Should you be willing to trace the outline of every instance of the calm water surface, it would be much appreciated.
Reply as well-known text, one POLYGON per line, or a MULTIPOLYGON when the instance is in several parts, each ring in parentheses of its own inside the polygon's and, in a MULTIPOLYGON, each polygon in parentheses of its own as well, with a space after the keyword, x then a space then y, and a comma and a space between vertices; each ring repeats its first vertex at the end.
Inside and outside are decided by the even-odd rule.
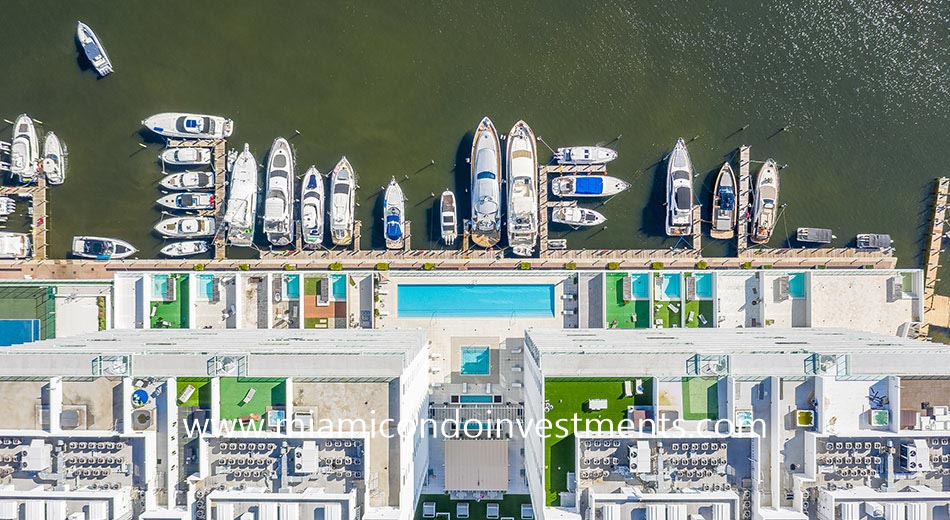
MULTIPOLYGON (((448 187, 456 191, 467 214, 468 152, 473 127, 488 114, 503 133, 522 117, 551 146, 610 142, 621 152, 610 173, 631 181, 634 187, 599 209, 609 217, 607 229, 554 233, 576 248, 647 248, 675 246, 677 241, 662 237, 663 157, 680 135, 687 139, 698 172, 697 195, 707 206, 714 172, 739 144, 751 144, 753 159, 773 157, 783 165, 781 201, 788 204, 770 246, 782 248, 798 226, 832 227, 839 245, 848 245, 859 231, 892 233, 902 265, 918 265, 933 177, 948 174, 950 95, 950 3, 937 1, 782 0, 767 2, 461 2, 443 0, 406 2, 43 2, 7 1, 0 42, 5 64, 0 90, 0 111, 7 120, 27 111, 64 139, 71 151, 68 183, 51 190, 51 254, 65 258, 73 234, 124 237, 152 257, 163 243, 149 232, 161 215, 156 209, 159 145, 141 149, 140 119, 160 111, 194 111, 226 115, 237 122, 232 146, 248 142, 260 162, 275 136, 293 137, 300 174, 312 163, 326 174, 344 153, 359 175, 358 216, 364 223, 363 247, 380 247, 380 189, 394 175, 406 190, 415 248, 437 247, 430 217, 435 195, 448 187), (96 29, 114 61, 116 73, 101 81, 81 66, 73 36, 77 18, 96 29)), ((706 239, 705 255, 730 254, 729 245, 706 239)))

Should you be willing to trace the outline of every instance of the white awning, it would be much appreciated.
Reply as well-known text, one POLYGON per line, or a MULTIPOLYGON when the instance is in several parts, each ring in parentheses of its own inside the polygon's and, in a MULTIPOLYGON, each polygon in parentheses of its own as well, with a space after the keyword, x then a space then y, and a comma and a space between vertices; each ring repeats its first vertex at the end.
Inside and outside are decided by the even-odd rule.
POLYGON ((506 492, 508 488, 508 441, 500 440, 445 440, 445 490, 450 491, 501 491, 506 492))

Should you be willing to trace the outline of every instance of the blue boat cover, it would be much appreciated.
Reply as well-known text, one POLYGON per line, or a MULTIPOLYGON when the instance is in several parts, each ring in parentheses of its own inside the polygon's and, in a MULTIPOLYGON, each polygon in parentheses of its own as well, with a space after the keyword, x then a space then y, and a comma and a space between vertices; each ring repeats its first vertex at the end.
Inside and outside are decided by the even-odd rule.
POLYGON ((726 210, 730 210, 734 209, 735 203, 735 195, 734 190, 730 187, 724 187, 726 186, 720 188, 719 194, 720 200, 720 205, 721 209, 726 210))
POLYGON ((317 176, 315 175, 311 175, 308 180, 307 189, 315 189, 317 186, 317 176))
POLYGON ((388 240, 399 240, 402 236, 402 232, 400 224, 400 218, 395 215, 391 215, 386 217, 386 236, 388 240))
POLYGON ((585 177, 576 177, 576 184, 575 193, 578 195, 597 195, 603 193, 603 179, 599 177, 585 176, 585 177))

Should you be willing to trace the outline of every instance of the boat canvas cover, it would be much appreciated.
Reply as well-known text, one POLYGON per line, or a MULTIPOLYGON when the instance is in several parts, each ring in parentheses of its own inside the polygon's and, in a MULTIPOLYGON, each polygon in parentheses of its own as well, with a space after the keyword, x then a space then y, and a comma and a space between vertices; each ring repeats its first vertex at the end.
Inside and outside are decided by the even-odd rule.
POLYGON ((87 239, 83 241, 83 252, 90 255, 102 256, 107 255, 111 255, 112 251, 107 242, 99 240, 91 240, 87 239))
POLYGON ((386 219, 386 235, 387 239, 393 241, 401 239, 402 235, 402 232, 400 224, 400 219, 398 215, 389 215, 386 219))
POLYGON ((198 203, 198 198, 191 194, 184 194, 179 196, 179 206, 185 207, 189 207, 194 205, 198 203))
POLYGON ((721 210, 733 210, 735 206, 735 195, 734 191, 732 187, 721 187, 719 191, 719 204, 721 210))
POLYGON ((691 190, 687 187, 680 187, 676 189, 675 196, 676 207, 677 211, 687 211, 690 205, 691 190))
POLYGON ((831 229, 819 228, 804 228, 803 231, 804 231, 802 239, 805 241, 820 243, 830 243, 833 238, 833 233, 831 229))
POLYGON ((603 179, 599 177, 577 177, 575 183, 575 193, 579 195, 595 195, 603 193, 603 179))

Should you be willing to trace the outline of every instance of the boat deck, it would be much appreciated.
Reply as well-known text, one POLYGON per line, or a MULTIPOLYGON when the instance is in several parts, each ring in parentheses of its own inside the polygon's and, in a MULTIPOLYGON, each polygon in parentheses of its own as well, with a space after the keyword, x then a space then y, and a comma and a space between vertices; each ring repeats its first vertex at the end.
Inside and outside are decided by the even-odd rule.
POLYGON ((950 193, 950 178, 942 177, 936 180, 932 214, 926 251, 924 253, 924 315, 920 330, 920 338, 928 337, 930 323, 946 322, 946 317, 938 316, 940 306, 936 305, 936 284, 937 280, 940 254, 943 247, 943 238, 945 231, 948 197, 950 193))
POLYGON ((745 145, 741 145, 738 151, 738 198, 736 207, 737 217, 737 231, 736 235, 737 245, 737 256, 743 256, 748 248, 749 244, 748 238, 751 190, 750 157, 750 147, 745 145))

